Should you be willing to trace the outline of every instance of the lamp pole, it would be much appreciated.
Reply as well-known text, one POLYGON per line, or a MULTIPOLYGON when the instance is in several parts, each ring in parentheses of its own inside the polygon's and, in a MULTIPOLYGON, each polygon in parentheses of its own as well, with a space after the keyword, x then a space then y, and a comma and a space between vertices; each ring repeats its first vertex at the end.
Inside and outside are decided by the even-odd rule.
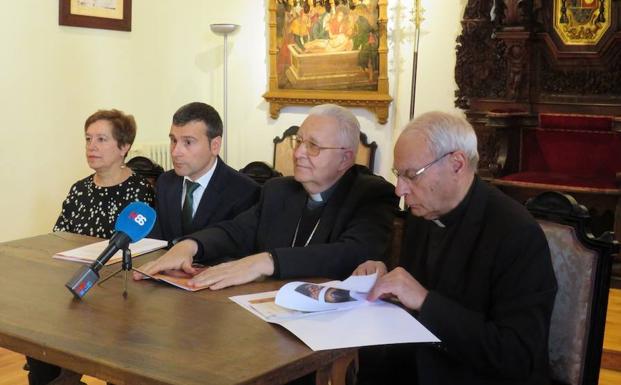
POLYGON ((414 115, 415 106, 416 86, 417 70, 418 54, 419 44, 420 30, 420 26, 423 20, 424 20, 422 16, 424 10, 421 5, 421 0, 414 0, 414 7, 412 11, 412 19, 415 28, 414 33, 413 63, 411 87, 410 117, 410 121, 414 115))
POLYGON ((230 23, 218 23, 216 24, 211 24, 210 28, 213 33, 223 35, 224 39, 224 44, 223 69, 224 67, 223 80, 223 141, 224 155, 223 157, 225 162, 227 161, 228 151, 227 144, 228 128, 227 124, 228 118, 228 91, 227 87, 228 69, 228 35, 238 29, 239 25, 230 23))

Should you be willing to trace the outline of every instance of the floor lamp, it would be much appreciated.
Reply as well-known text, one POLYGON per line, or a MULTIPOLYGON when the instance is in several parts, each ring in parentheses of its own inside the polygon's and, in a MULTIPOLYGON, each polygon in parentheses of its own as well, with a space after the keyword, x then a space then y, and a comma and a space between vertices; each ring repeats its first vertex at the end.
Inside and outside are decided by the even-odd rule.
POLYGON ((223 135, 224 160, 226 163, 228 154, 227 139, 229 133, 227 129, 228 112, 227 111, 228 98, 227 91, 227 83, 228 71, 227 64, 228 60, 227 49, 227 41, 228 35, 238 29, 239 25, 227 23, 210 24, 211 31, 216 34, 223 35, 224 39, 224 48, 223 65, 224 71, 223 75, 224 79, 223 84, 223 130, 224 134, 223 135))
POLYGON ((414 0, 414 6, 412 10, 412 20, 414 23, 414 36, 413 59, 413 65, 411 85, 410 115, 410 121, 414 117, 417 75, 418 53, 420 33, 420 28, 421 24, 424 19, 422 16, 424 10, 421 5, 421 0, 414 0))

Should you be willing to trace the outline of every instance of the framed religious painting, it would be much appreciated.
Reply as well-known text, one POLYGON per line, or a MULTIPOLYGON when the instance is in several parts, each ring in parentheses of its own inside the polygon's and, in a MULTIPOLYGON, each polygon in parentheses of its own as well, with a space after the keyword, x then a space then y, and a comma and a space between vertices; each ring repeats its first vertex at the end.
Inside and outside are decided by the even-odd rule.
POLYGON ((387 0, 268 0, 269 22, 269 74, 268 91, 262 96, 269 102, 271 118, 276 119, 283 107, 290 105, 312 105, 328 103, 367 108, 375 113, 380 124, 386 123, 388 116, 388 107, 392 99, 388 92, 387 61, 387 0))
POLYGON ((91 28, 107 29, 125 31, 131 31, 131 0, 59 0, 59 24, 62 25, 91 28))

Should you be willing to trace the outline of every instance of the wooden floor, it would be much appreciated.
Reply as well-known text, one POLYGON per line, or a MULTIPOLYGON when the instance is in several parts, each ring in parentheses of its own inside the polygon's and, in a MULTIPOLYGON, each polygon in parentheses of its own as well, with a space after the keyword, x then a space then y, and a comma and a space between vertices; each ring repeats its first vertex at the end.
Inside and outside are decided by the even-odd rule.
MULTIPOLYGON (((608 313, 605 336, 604 347, 604 356, 602 360, 602 368, 600 372, 600 376, 599 385, 617 385, 621 384, 621 290, 617 289, 611 289, 609 300, 608 313)), ((0 385, 28 385, 27 374, 22 368, 24 363, 24 359, 22 355, 0 348, 0 385)), ((105 385, 105 382, 91 377, 86 377, 82 380, 90 385, 105 385)))
POLYGON ((604 341, 604 353, 602 359, 602 371, 600 377, 600 384, 621 384, 621 289, 611 289, 609 297, 608 311, 604 341), (612 369, 615 371, 610 371, 606 369, 612 369), (607 373, 604 373, 605 369, 607 373))

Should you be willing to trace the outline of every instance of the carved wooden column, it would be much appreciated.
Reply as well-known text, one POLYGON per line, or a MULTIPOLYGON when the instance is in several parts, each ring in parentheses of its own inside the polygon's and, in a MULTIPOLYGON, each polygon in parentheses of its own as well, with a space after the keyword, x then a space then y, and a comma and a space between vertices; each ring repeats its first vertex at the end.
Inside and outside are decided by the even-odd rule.
POLYGON ((493 166, 496 162, 496 141, 494 128, 487 126, 487 111, 486 100, 495 100, 505 96, 505 83, 506 61, 502 42, 493 38, 494 26, 490 19, 490 13, 492 6, 492 0, 470 0, 466 7, 462 21, 462 33, 457 40, 457 47, 455 77, 458 88, 456 92, 456 106, 465 110, 468 121, 472 124, 477 134, 480 159, 479 166, 479 175, 486 177, 492 177, 494 173, 493 166))
POLYGON ((495 0, 491 13, 493 21, 496 27, 494 38, 498 39, 504 43, 505 49, 504 53, 506 61, 506 88, 505 98, 514 101, 528 101, 531 78, 532 45, 531 32, 534 25, 533 0, 495 0))
POLYGON ((526 111, 517 110, 511 111, 498 111, 491 110, 486 115, 486 124, 488 128, 494 132, 494 141, 488 144, 488 152, 491 158, 496 160, 488 166, 490 171, 495 178, 520 171, 519 169, 521 130, 527 128, 537 126, 537 118, 526 111))
POLYGON ((515 101, 528 101, 529 97, 530 83, 530 72, 532 56, 531 53, 531 33, 527 31, 500 31, 495 33, 496 38, 503 41, 505 46, 506 70, 507 75, 506 82, 506 98, 515 101))

